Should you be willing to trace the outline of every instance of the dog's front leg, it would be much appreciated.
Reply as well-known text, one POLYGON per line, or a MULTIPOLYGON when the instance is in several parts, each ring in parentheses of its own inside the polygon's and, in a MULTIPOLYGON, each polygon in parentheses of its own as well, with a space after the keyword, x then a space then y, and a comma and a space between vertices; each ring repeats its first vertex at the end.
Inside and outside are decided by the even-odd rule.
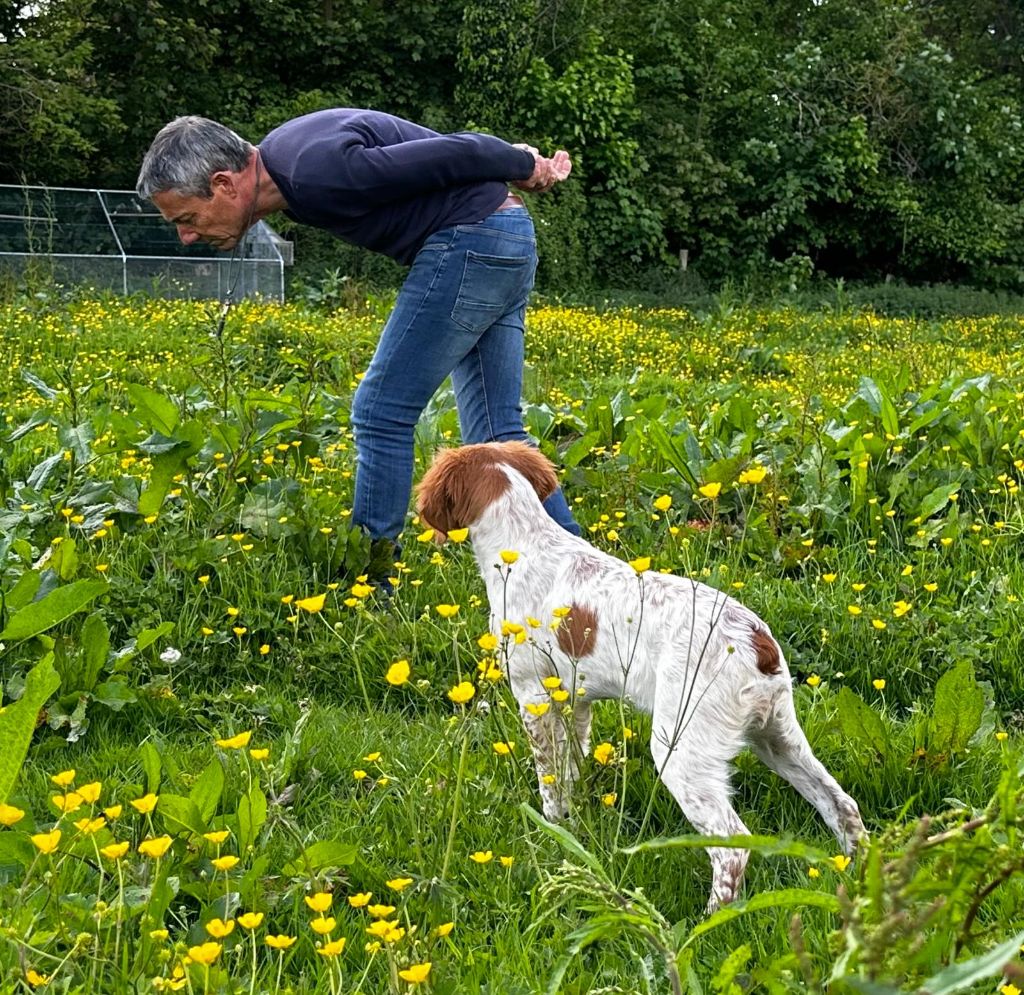
MULTIPOLYGON (((550 699, 523 700, 520 705, 521 715, 533 752, 544 816, 550 821, 559 822, 568 816, 572 784, 578 771, 578 749, 567 749, 566 720, 551 705, 550 699), (539 715, 527 706, 543 712, 539 715)), ((589 704, 586 708, 589 715, 589 704)))

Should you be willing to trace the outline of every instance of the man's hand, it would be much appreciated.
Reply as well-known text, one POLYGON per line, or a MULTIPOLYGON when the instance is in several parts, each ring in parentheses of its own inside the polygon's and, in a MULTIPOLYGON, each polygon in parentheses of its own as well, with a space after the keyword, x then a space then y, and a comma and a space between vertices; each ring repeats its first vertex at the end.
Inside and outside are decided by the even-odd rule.
POLYGON ((563 150, 559 150, 550 159, 540 155, 537 149, 524 144, 514 146, 530 152, 535 158, 535 164, 534 171, 528 179, 512 181, 512 186, 527 192, 545 192, 549 190, 558 182, 565 180, 570 174, 572 166, 569 154, 563 150))

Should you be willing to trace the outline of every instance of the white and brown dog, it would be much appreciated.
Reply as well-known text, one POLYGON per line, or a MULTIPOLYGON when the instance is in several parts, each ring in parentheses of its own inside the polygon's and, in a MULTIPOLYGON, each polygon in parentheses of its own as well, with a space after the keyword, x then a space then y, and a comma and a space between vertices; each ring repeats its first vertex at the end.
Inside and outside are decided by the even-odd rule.
MULTIPOLYGON (((865 832, 857 806, 814 755, 795 715, 790 675, 777 642, 761 619, 728 595, 694 580, 635 569, 565 531, 548 517, 541 503, 558 485, 553 467, 541 453, 522 442, 473 445, 439 452, 417 489, 420 519, 442 533, 467 526, 490 602, 492 634, 500 636, 504 621, 522 625, 528 617, 548 623, 568 605, 569 613, 554 630, 544 623, 508 658, 508 674, 534 753, 545 817, 555 820, 565 816, 579 757, 589 752, 590 700, 623 697, 652 716, 651 750, 659 775, 695 828, 704 835, 727 836, 749 833, 730 803, 729 763, 748 744, 763 762, 788 781, 816 808, 848 854, 865 832), (552 699, 542 680, 559 676, 571 691, 585 686, 585 698, 573 693, 572 719, 567 723, 559 707, 543 708, 552 699), (502 566, 501 551, 519 553, 512 567, 502 566)), ((748 854, 740 849, 710 847, 713 878, 709 909, 730 901, 738 894, 748 854)))

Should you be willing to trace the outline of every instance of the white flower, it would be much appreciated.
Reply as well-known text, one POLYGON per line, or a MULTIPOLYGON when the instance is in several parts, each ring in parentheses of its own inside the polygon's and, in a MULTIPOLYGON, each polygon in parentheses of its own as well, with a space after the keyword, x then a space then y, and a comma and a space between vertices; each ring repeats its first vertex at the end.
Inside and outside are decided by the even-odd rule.
POLYGON ((181 658, 181 651, 171 646, 169 646, 160 654, 159 659, 166 664, 176 664, 181 658))

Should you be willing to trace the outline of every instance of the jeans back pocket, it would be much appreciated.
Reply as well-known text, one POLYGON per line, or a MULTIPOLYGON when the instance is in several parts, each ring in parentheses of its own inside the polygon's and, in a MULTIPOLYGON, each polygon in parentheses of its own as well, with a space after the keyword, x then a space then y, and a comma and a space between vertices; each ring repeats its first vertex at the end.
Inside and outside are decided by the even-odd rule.
POLYGON ((490 255, 467 249, 461 285, 451 314, 452 320, 468 331, 481 333, 506 314, 524 305, 532 286, 535 262, 533 255, 509 256, 490 255))

